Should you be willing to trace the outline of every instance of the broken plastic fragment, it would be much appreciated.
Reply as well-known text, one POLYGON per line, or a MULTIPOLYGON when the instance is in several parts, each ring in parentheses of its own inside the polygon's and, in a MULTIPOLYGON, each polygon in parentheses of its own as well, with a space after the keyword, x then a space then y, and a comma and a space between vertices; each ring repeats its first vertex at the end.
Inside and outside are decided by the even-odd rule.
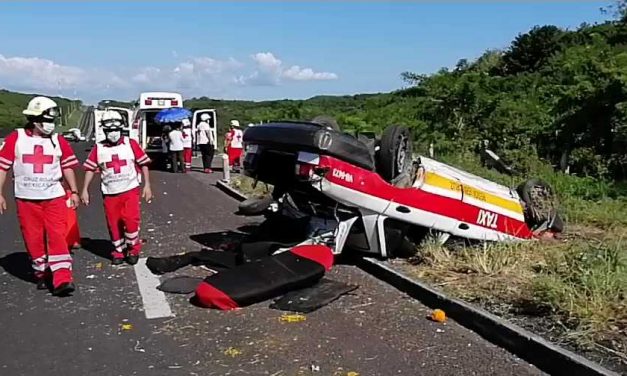
POLYGON ((299 314, 284 314, 280 317, 280 321, 283 322, 293 323, 296 322, 301 322, 306 320, 306 316, 299 314))
POLYGON ((121 326, 122 330, 129 331, 127 330, 131 330, 133 329, 133 325, 129 323, 123 323, 121 326))
POLYGON ((238 348, 228 347, 224 352, 224 354, 228 356, 235 357, 242 354, 241 350, 237 349, 238 348))

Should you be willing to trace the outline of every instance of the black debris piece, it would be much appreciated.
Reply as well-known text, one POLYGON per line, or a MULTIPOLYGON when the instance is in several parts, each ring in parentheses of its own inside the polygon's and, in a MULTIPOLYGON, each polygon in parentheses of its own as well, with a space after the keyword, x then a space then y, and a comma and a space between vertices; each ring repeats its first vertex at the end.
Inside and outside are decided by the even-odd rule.
POLYGON ((305 313, 314 311, 328 304, 342 296, 358 288, 358 286, 323 278, 320 282, 313 286, 303 289, 289 292, 271 304, 269 308, 286 311, 305 313))
POLYGON ((189 294, 194 292, 197 287, 204 279, 199 277, 181 276, 177 276, 168 279, 162 282, 157 288, 159 290, 167 293, 182 294, 189 294))

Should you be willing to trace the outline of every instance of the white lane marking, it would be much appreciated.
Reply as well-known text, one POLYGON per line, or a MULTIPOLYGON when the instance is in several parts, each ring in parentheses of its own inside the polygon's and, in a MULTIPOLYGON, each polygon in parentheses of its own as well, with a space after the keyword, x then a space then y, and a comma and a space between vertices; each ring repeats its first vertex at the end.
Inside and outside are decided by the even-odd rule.
POLYGON ((136 277, 143 303, 145 314, 147 319, 152 319, 175 316, 174 315, 163 292, 157 289, 160 284, 159 278, 150 272, 146 265, 146 258, 140 258, 138 262, 134 267, 136 277))

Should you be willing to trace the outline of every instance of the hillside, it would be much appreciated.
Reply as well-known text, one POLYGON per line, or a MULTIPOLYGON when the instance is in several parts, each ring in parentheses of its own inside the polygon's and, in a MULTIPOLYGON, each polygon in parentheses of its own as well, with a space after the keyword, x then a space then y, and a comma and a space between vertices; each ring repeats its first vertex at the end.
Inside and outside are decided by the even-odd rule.
MULTIPOLYGON (((37 94, 28 94, 18 93, 0 89, 0 131, 3 129, 11 129, 23 125, 25 121, 22 111, 25 107, 30 99, 37 94)), ((55 100, 61 109, 62 117, 60 125, 65 125, 70 118, 73 112, 80 109, 82 102, 78 100, 71 100, 59 97, 50 97, 55 100)))

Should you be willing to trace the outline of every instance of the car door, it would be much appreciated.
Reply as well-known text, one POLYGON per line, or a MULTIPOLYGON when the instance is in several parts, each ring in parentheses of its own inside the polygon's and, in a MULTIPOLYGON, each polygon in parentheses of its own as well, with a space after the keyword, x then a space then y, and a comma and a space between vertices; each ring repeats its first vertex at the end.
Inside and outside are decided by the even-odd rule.
POLYGON ((217 117, 215 109, 199 109, 194 111, 193 115, 192 124, 192 131, 195 136, 196 132, 197 125, 201 122, 200 118, 202 114, 209 114, 210 118, 208 122, 210 129, 210 131, 213 137, 213 143, 214 149, 217 149, 217 117))

